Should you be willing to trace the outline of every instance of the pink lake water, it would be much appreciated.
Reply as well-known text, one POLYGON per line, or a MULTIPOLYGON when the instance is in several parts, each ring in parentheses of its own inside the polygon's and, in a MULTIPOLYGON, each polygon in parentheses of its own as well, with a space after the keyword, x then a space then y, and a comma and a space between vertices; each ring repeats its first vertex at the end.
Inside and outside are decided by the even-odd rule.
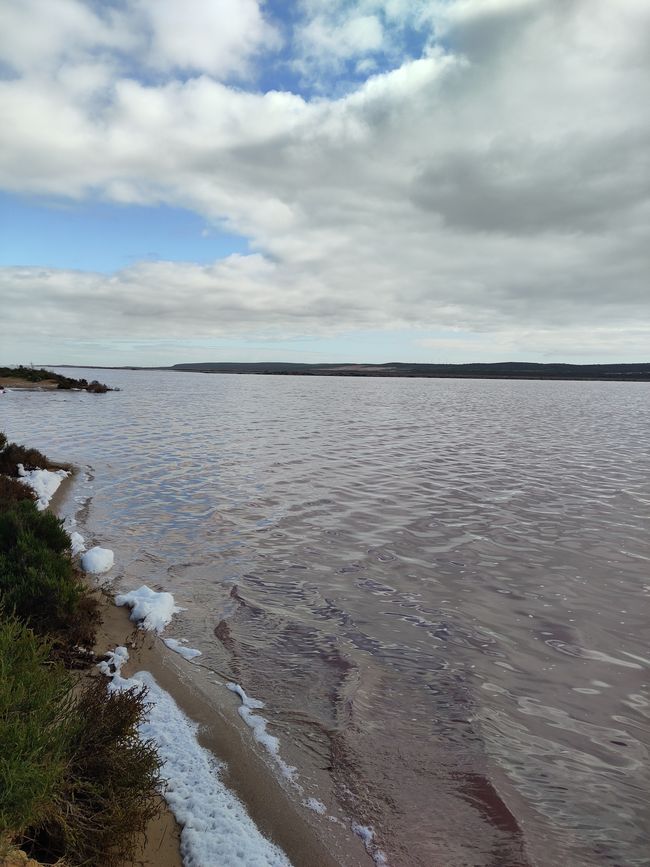
POLYGON ((374 844, 396 866, 650 865, 650 687, 650 386, 641 383, 321 378, 79 370, 70 374, 103 380, 122 389, 107 395, 14 392, 0 397, 0 427, 10 437, 85 468, 83 531, 115 551, 117 584, 123 590, 144 583, 170 591, 185 608, 166 633, 202 650, 201 663, 266 703, 264 714, 305 788, 333 812, 375 830, 374 844))

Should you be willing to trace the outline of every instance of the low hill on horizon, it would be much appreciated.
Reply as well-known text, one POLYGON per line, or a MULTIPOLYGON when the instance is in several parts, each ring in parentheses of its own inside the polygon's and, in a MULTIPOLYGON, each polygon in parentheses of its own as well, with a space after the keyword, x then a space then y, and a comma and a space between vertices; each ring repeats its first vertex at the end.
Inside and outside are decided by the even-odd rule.
POLYGON ((451 364, 430 364, 403 362, 391 362, 380 364, 334 363, 317 364, 293 362, 206 362, 177 364, 168 369, 187 372, 220 373, 248 373, 281 375, 419 377, 538 379, 607 380, 650 381, 650 363, 587 364, 583 365, 558 363, 512 362, 451 364))

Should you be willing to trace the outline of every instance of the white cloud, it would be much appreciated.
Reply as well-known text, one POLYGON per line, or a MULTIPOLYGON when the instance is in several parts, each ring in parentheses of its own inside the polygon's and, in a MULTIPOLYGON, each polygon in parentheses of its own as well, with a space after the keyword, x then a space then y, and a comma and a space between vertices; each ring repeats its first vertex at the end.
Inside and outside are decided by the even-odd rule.
POLYGON ((76 63, 87 59, 91 52, 129 51, 136 47, 138 39, 129 26, 128 16, 107 4, 101 16, 90 4, 77 0, 7 0, 0 5, 0 61, 19 73, 48 73, 63 63, 76 63))
POLYGON ((334 64, 343 59, 362 56, 380 51, 384 44, 384 35, 381 22, 376 15, 348 15, 336 20, 329 16, 319 15, 310 19, 301 30, 299 37, 303 56, 300 62, 304 65, 306 59, 320 66, 334 64))
MULTIPOLYGON (((205 75, 146 84, 121 73, 118 53, 67 55, 46 79, 33 63, 23 76, 0 81, 0 185, 7 190, 81 197, 99 194, 119 202, 164 203, 190 208, 251 238, 256 254, 205 267, 167 263, 143 264, 109 278, 99 274, 5 269, 0 274, 2 297, 13 300, 11 329, 23 327, 25 309, 38 299, 40 334, 81 329, 96 318, 105 333, 139 336, 269 332, 286 334, 351 328, 458 327, 475 332, 558 331, 557 352, 565 351, 564 335, 607 327, 614 342, 649 321, 647 228, 650 222, 648 154, 650 123, 645 103, 650 58, 647 33, 649 7, 638 0, 526 0, 492 0, 487 4, 461 0, 443 4, 408 4, 409 21, 427 15, 431 41, 426 56, 373 77, 344 97, 307 100, 297 94, 245 92, 205 75), (435 41, 444 32, 445 47, 435 41)), ((80 44, 119 43, 117 19, 103 19, 89 37, 83 15, 72 28, 80 44)), ((365 3, 347 8, 346 22, 379 16, 386 40, 386 23, 405 3, 365 3)), ((183 47, 160 48, 160 64, 184 66, 183 47)), ((203 69, 213 62, 208 37, 197 54, 203 69)), ((212 69, 220 76, 237 70, 234 59, 212 69)), ((379 35, 368 26, 366 50, 379 35)), ((250 55, 244 47, 236 54, 243 64, 250 55)), ((67 49, 54 33, 60 57, 67 49)), ((312 21, 324 10, 312 4, 312 21)))
POLYGON ((261 49, 267 50, 279 47, 279 34, 265 19, 258 0, 139 0, 138 6, 151 33, 151 39, 148 59, 151 64, 164 70, 175 69, 206 72, 221 78, 232 74, 245 75, 254 54, 261 49))
POLYGON ((110 60, 112 67, 126 71, 151 67, 163 75, 170 75, 175 71, 204 72, 219 78, 248 75, 251 61, 257 52, 277 49, 280 44, 279 32, 266 20, 259 0, 131 0, 125 4, 110 2, 97 6, 82 0, 8 0, 0 6, 0 60, 19 73, 47 73, 64 66, 79 79, 82 74, 82 64, 110 60))

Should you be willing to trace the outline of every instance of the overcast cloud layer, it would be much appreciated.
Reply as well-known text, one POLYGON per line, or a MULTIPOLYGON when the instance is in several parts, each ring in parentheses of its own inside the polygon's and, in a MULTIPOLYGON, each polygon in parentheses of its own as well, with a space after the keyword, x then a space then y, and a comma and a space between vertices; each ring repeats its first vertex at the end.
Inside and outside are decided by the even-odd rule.
POLYGON ((285 337, 363 330, 419 329, 450 334, 429 342, 433 359, 443 358, 457 331, 476 333, 467 344, 467 358, 496 343, 510 359, 531 348, 547 356, 648 360, 650 343, 650 115, 647 105, 650 64, 650 4, 645 0, 327 0, 301 0, 290 24, 256 0, 140 0, 95 3, 78 0, 5 0, 0 3, 0 188, 18 194, 182 206, 251 240, 251 255, 232 255, 209 266, 175 262, 142 262, 113 275, 26 267, 0 268, 1 328, 15 339, 46 347, 49 336, 96 334, 103 338, 285 337), (267 89, 274 72, 295 82, 294 92, 267 89))

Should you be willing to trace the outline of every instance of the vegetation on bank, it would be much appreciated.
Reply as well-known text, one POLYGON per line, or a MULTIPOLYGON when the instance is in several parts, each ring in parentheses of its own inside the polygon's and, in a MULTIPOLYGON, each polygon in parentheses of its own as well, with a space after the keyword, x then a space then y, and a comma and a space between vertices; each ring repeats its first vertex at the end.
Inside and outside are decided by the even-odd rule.
POLYGON ((67 390, 78 389, 94 393, 103 393, 113 390, 96 380, 89 382, 85 379, 75 379, 48 370, 20 365, 16 367, 0 367, 0 379, 7 378, 36 384, 48 382, 55 382, 58 388, 67 390))
MULTIPOLYGON (((116 865, 133 860, 137 836, 159 809, 160 763, 153 744, 139 740, 138 727, 147 710, 144 690, 110 691, 107 679, 89 672, 80 677, 70 670, 95 659, 91 654, 79 652, 79 647, 92 647, 99 622, 99 606, 96 594, 89 589, 71 556, 70 539, 59 520, 52 513, 39 511, 29 488, 14 478, 15 472, 0 476, 0 855, 17 846, 42 863, 81 867, 116 865)), ((8 444, 0 433, 0 467, 23 456, 23 447, 8 444)))
POLYGON ((15 443, 8 442, 6 435, 0 431, 0 473, 12 477, 19 477, 18 464, 22 464, 27 469, 50 469, 52 465, 48 458, 38 450, 29 448, 15 443))

